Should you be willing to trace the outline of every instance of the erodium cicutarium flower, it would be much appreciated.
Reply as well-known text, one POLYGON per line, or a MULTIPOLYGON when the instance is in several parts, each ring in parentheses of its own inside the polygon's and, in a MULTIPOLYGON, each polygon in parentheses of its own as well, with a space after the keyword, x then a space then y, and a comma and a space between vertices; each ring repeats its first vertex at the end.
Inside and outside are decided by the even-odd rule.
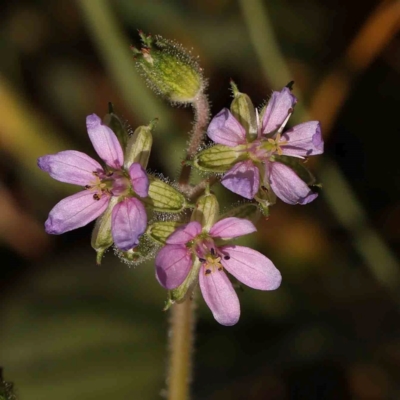
POLYGON ((222 241, 234 238, 257 231, 253 223, 245 219, 230 217, 218 221, 208 230, 203 228, 199 222, 193 221, 179 228, 167 239, 166 244, 156 256, 156 276, 160 284, 167 289, 174 289, 183 283, 197 259, 200 263, 199 280, 201 292, 214 317, 220 324, 229 326, 236 324, 240 316, 240 304, 236 293, 225 271, 228 272, 241 282, 252 288, 262 290, 273 290, 279 287, 281 280, 281 274, 270 260, 259 252, 247 247, 225 244, 221 244, 222 241))
POLYGON ((102 122, 96 114, 87 116, 86 123, 89 137, 96 152, 106 165, 104 169, 98 162, 82 152, 72 150, 60 152, 56 154, 43 156, 38 159, 38 166, 56 180, 85 187, 85 189, 60 201, 50 212, 45 224, 46 233, 59 234, 84 226, 98 217, 105 211, 112 197, 117 197, 117 202, 112 211, 112 236, 116 247, 124 251, 135 247, 138 243, 139 237, 144 233, 147 223, 146 209, 140 200, 148 195, 149 182, 146 172, 139 163, 124 164, 124 154, 121 146, 114 132, 102 122))
POLYGON ((261 122, 257 118, 256 131, 254 135, 249 134, 228 109, 224 109, 214 117, 209 126, 207 134, 215 143, 233 148, 240 147, 240 161, 234 164, 225 174, 221 182, 228 189, 248 199, 253 199, 259 190, 272 190, 280 199, 289 204, 307 204, 316 198, 318 194, 313 192, 310 188, 296 173, 292 168, 279 160, 279 156, 302 158, 323 153, 324 146, 319 122, 313 121, 300 124, 284 132, 283 130, 293 110, 297 100, 292 94, 289 88, 285 87, 279 92, 274 91, 261 117, 261 122))

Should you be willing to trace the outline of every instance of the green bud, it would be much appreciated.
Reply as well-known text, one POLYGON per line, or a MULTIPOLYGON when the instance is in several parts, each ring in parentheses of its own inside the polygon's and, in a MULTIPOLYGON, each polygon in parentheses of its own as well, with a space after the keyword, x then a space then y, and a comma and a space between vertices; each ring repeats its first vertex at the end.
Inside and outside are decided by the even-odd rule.
POLYGON ((158 221, 148 225, 146 233, 149 237, 158 243, 165 244, 167 239, 175 230, 179 226, 183 224, 178 221, 158 221))
POLYGON ((203 91, 204 85, 201 69, 195 59, 178 43, 164 39, 160 36, 151 37, 140 33, 143 45, 141 51, 133 49, 136 60, 136 65, 139 70, 148 83, 152 90, 174 103, 189 103, 194 101, 199 94, 203 91))
POLYGON ((257 136, 257 122, 256 111, 254 106, 250 98, 247 94, 239 92, 239 91, 235 83, 231 80, 231 85, 233 93, 234 98, 231 104, 230 108, 231 112, 234 116, 246 130, 246 135, 249 141, 254 140, 257 136))
POLYGON ((170 306, 176 302, 182 302, 186 297, 188 292, 197 284, 198 280, 199 272, 201 265, 200 260, 196 259, 193 264, 192 268, 191 268, 189 273, 184 282, 178 287, 168 292, 168 299, 165 306, 164 311, 170 308, 170 306))
POLYGON ((200 223, 207 231, 213 226, 217 219, 219 214, 219 205, 216 196, 210 193, 206 193, 197 200, 196 204, 191 216, 191 221, 196 221, 200 223))
POLYGON ((124 124, 121 120, 114 112, 113 104, 110 101, 109 106, 109 113, 105 115, 103 119, 103 123, 113 130, 121 144, 122 148, 125 148, 127 142, 129 137, 129 135, 126 128, 124 124))
POLYGON ((247 156, 247 144, 239 145, 235 147, 230 147, 223 145, 219 145, 217 144, 198 153, 193 160, 193 165, 199 169, 203 171, 220 173, 225 172, 231 168, 235 163, 246 158, 247 156))
POLYGON ((141 199, 141 201, 152 208, 156 211, 164 212, 177 213, 182 211, 188 207, 185 197, 178 191, 169 184, 164 182, 161 180, 150 175, 148 175, 149 179, 149 188, 148 197, 141 199))
POLYGON ((261 215, 260 210, 258 205, 254 203, 245 203, 233 208, 220 216, 217 220, 222 220, 222 219, 231 217, 242 218, 247 219, 254 223, 255 223, 260 219, 261 215))
POLYGON ((101 260, 105 251, 113 244, 113 240, 111 230, 111 218, 112 210, 114 206, 118 201, 118 197, 114 196, 111 196, 109 204, 106 210, 96 221, 94 229, 92 233, 91 242, 92 247, 97 253, 96 260, 97 264, 101 265, 101 260))
POLYGON ((137 162, 146 170, 149 158, 153 141, 152 130, 156 124, 157 120, 153 120, 148 126, 142 126, 138 127, 128 141, 125 150, 125 159, 124 163, 126 169, 133 163, 137 162))

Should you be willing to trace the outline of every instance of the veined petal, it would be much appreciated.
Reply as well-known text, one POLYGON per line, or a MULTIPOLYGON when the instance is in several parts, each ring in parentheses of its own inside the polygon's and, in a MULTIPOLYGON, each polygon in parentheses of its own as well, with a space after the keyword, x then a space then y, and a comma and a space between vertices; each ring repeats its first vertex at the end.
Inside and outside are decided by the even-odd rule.
POLYGON ((38 158, 38 164, 39 168, 46 172, 48 172, 51 177, 59 181, 82 186, 85 186, 91 183, 95 178, 93 172, 104 171, 98 162, 82 152, 71 150, 67 151, 63 151, 52 155, 48 155, 38 158))
POLYGON ((112 213, 112 234, 115 245, 121 250, 126 251, 136 246, 139 242, 139 237, 145 232, 147 225, 147 216, 145 208, 139 199, 133 198, 127 198, 114 206, 112 213))
POLYGON ((249 161, 240 162, 236 164, 226 173, 221 181, 222 185, 233 192, 242 196, 248 199, 253 199, 259 188, 259 172, 258 168, 254 165, 252 161, 248 160, 249 161))
POLYGON ((313 192, 304 181, 300 179, 298 175, 289 167, 279 162, 270 163, 270 184, 273 191, 281 200, 289 204, 307 204, 314 200, 319 195, 313 192))
POLYGON ((202 227, 200 223, 196 221, 193 221, 189 223, 178 228, 170 235, 166 241, 167 244, 183 245, 190 241, 199 234, 201 233, 202 227))
POLYGON ((207 135, 216 143, 225 145, 231 147, 233 147, 246 142, 246 134, 245 130, 227 108, 224 108, 213 118, 208 128, 207 135))
POLYGON ((324 150, 324 144, 321 133, 320 123, 317 121, 312 121, 300 124, 288 130, 282 135, 281 140, 287 142, 281 145, 282 154, 285 155, 297 157, 306 157, 312 155, 322 154, 324 150))
POLYGON ((224 272, 216 270, 206 275, 203 267, 201 267, 199 275, 199 281, 202 294, 205 301, 212 312, 214 317, 217 321, 219 323, 226 326, 232 326, 238 322, 240 315, 240 306, 238 297, 230 281, 224 272))
POLYGON ((170 290, 180 286, 184 281, 188 274, 193 263, 190 251, 183 245, 167 245, 158 252, 155 260, 156 270, 156 278, 163 287, 170 290))
POLYGON ((123 151, 117 137, 109 127, 103 124, 101 120, 96 114, 94 114, 87 116, 86 123, 89 137, 95 150, 102 160, 109 166, 113 168, 118 169, 122 167, 124 160, 123 151))
POLYGON ((297 100, 296 98, 287 87, 284 87, 281 92, 274 91, 268 103, 267 107, 263 116, 262 125, 262 133, 267 134, 272 132, 280 128, 283 123, 287 118, 292 111, 295 104, 296 104, 297 100))
POLYGON ((86 225, 101 215, 106 209, 109 202, 109 196, 103 194, 98 201, 93 196, 93 191, 85 190, 63 199, 50 211, 48 218, 45 223, 45 229, 47 233, 58 235, 78 228, 86 225))
POLYGON ((229 257, 222 257, 221 262, 225 269, 241 282, 252 288, 262 290, 273 290, 279 287, 282 279, 279 271, 269 259, 257 251, 247 247, 232 245, 226 245, 228 246, 223 246, 219 249, 223 254, 227 254, 229 257))
POLYGON ((230 217, 221 220, 214 224, 210 230, 210 235, 215 238, 229 239, 245 235, 251 233, 255 232, 257 230, 253 223, 246 219, 238 218, 234 217, 230 217))
POLYGON ((134 191, 141 197, 148 197, 149 182, 146 171, 143 168, 139 163, 134 163, 130 166, 129 171, 129 173, 133 187, 134 191))

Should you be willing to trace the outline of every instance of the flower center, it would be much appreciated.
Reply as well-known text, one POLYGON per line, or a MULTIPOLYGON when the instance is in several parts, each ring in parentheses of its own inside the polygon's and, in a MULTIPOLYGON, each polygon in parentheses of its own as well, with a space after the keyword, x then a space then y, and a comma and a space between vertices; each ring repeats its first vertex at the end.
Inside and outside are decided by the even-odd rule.
POLYGON ((110 172, 98 171, 93 171, 94 178, 90 185, 86 185, 85 188, 94 192, 93 197, 96 200, 100 200, 104 195, 109 196, 111 195, 115 196, 119 196, 128 194, 131 187, 130 180, 124 175, 122 171, 114 171, 110 172))
POLYGON ((213 240, 209 237, 205 238, 199 238, 195 243, 194 250, 196 255, 199 259, 202 264, 203 270, 205 275, 209 275, 217 271, 222 271, 223 269, 221 262, 222 257, 225 259, 229 259, 229 255, 224 255, 215 245, 213 240))

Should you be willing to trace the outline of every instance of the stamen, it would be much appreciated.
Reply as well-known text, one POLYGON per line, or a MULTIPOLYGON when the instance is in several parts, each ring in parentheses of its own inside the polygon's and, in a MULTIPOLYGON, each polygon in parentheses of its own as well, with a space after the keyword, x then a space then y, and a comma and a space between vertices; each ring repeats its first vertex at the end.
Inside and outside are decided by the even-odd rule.
POLYGON ((97 201, 101 200, 100 199, 100 196, 96 193, 93 195, 93 199, 97 201))
POLYGON ((210 269, 206 269, 205 271, 205 275, 209 275, 211 272, 211 270, 210 269))
POLYGON ((230 258, 229 254, 228 256, 227 254, 225 257, 224 255, 224 260, 229 260, 230 258))
POLYGON ((216 253, 214 248, 211 248, 210 251, 212 256, 215 256, 216 253))
POLYGON ((199 257, 199 261, 203 263, 207 262, 206 261, 206 259, 202 258, 199 257))
POLYGON ((218 271, 222 271, 223 269, 221 265, 219 268, 218 266, 218 271))
POLYGON ((93 187, 89 185, 85 185, 85 189, 90 189, 93 187))

